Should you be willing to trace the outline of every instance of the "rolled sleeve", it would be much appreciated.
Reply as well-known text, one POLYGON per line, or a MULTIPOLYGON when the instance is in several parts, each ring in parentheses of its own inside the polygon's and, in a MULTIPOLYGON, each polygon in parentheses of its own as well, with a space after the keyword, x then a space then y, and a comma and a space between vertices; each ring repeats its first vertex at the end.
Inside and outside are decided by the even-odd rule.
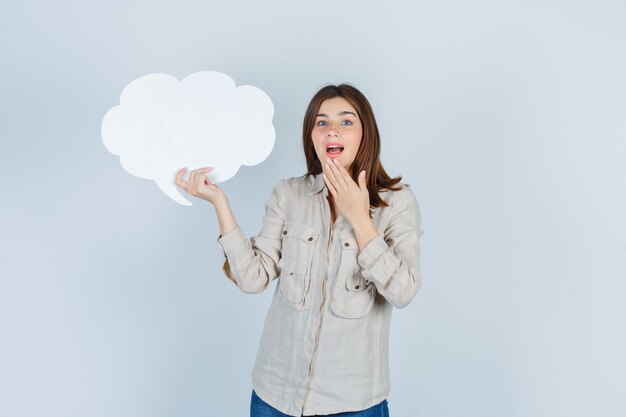
POLYGON ((232 253, 235 248, 245 242, 246 238, 242 230, 238 224, 236 227, 227 233, 223 237, 221 234, 217 241, 222 252, 226 257, 226 253, 232 253))
POLYGON ((390 249, 388 245, 385 241, 382 235, 378 234, 375 238, 370 241, 360 253, 357 260, 362 268, 370 270, 378 259, 382 254, 390 249))
POLYGON ((281 181, 273 190, 265 205, 266 213, 263 219, 263 225, 259 234, 248 240, 239 225, 225 234, 218 237, 217 242, 224 257, 223 271, 230 280, 245 293, 259 293, 266 289, 270 282, 279 276, 278 263, 281 255, 282 243, 281 234, 284 222, 284 216, 280 194, 281 181))
POLYGON ((378 292, 388 301, 397 308, 402 308, 409 304, 421 287, 420 256, 420 238, 423 233, 421 226, 421 211, 411 188, 405 187, 401 190, 394 192, 392 200, 393 205, 389 225, 385 231, 384 236, 380 234, 370 241, 359 254, 357 260, 362 269, 362 274, 364 278, 374 283, 378 292))

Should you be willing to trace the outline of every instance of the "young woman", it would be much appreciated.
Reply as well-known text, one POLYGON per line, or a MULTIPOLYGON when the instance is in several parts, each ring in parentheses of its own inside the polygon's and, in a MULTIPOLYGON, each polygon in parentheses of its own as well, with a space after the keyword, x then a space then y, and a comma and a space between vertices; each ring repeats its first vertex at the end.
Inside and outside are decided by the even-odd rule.
POLYGON ((387 397, 390 391, 388 353, 390 321, 393 307, 402 308, 411 302, 421 285, 420 260, 421 213, 415 197, 408 185, 400 184, 401 177, 390 178, 380 163, 380 137, 372 109, 366 97, 352 85, 325 86, 315 94, 306 111, 303 126, 303 145, 308 168, 306 175, 281 180, 274 188, 266 204, 266 211, 260 233, 248 240, 236 222, 225 193, 204 175, 211 167, 191 171, 187 182, 182 179, 185 167, 177 173, 176 183, 191 195, 207 200, 214 205, 220 227, 219 246, 225 257, 223 269, 227 277, 244 293, 261 293, 278 277, 278 281, 266 319, 252 375, 251 417, 329 415, 354 416, 389 416, 387 397))

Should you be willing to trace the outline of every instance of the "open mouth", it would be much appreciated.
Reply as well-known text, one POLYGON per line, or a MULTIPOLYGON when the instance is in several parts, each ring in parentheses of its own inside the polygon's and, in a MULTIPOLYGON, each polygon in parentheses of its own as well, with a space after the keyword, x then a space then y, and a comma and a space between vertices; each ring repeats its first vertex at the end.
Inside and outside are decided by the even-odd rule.
POLYGON ((344 151, 344 147, 340 145, 328 145, 326 149, 328 157, 329 156, 334 157, 338 156, 344 151))

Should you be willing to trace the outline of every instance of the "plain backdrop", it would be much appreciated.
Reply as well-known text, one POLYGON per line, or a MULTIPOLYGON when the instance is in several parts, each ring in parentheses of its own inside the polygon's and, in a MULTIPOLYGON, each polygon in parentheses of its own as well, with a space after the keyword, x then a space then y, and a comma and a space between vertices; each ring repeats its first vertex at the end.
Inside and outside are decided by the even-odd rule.
POLYGON ((437 2, 231 1, 0 1, 0 415, 8 417, 153 417, 248 416, 251 389, 250 372, 276 281, 261 295, 242 294, 224 275, 217 241, 219 231, 213 207, 197 199, 193 207, 180 206, 161 193, 153 182, 130 176, 104 147, 99 131, 105 111, 117 104, 123 87, 138 76, 161 71, 181 78, 198 70, 227 72, 238 83, 258 86, 270 95, 275 105, 276 144, 270 158, 256 167, 242 167, 236 176, 222 185, 247 237, 258 233, 269 192, 280 179, 305 173, 300 130, 306 104, 317 89, 328 83, 351 82, 371 100, 382 136, 382 162, 389 173, 411 184, 422 209, 422 289, 410 305, 393 313, 390 350, 392 391, 388 399, 392 417, 494 417, 615 416, 624 412, 626 333, 624 329, 626 282, 626 54, 626 6, 621 1, 443 1, 437 2))

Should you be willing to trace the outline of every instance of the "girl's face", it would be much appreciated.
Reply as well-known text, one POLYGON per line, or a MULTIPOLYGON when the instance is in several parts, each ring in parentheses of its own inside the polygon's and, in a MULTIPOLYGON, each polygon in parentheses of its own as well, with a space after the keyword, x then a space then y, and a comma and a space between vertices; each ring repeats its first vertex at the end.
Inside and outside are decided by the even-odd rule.
POLYGON ((348 172, 351 165, 355 158, 362 139, 362 125, 355 109, 346 99, 339 97, 325 100, 321 105, 315 121, 311 135, 315 150, 318 157, 323 165, 329 159, 337 159, 348 172))

